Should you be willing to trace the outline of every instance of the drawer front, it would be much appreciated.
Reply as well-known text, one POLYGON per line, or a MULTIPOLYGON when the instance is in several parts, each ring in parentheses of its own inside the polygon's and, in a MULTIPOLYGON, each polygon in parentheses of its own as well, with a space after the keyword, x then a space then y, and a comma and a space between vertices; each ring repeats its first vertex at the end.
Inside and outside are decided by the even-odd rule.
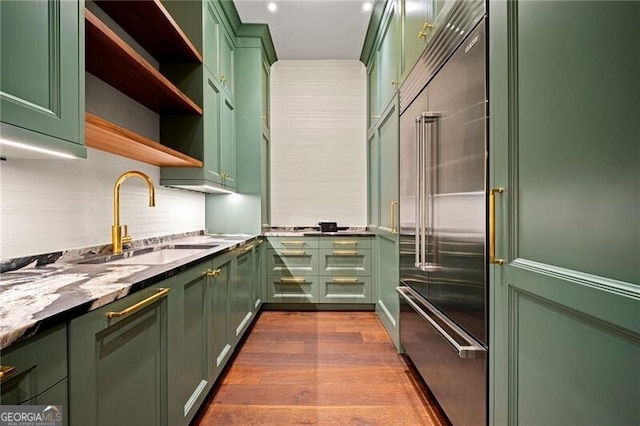
POLYGON ((320 249, 319 260, 320 275, 329 276, 371 276, 371 249, 340 249, 320 249))
POLYGON ((353 237, 320 237, 319 240, 319 247, 323 249, 350 250, 366 248, 364 249, 370 249, 372 245, 372 240, 375 238, 353 237))
POLYGON ((0 356, 2 368, 14 367, 6 372, 0 383, 0 403, 4 405, 11 405, 20 404, 37 396, 65 378, 67 374, 67 336, 66 325, 62 324, 1 352, 0 356))
POLYGON ((268 237, 269 245, 274 249, 288 249, 292 250, 307 249, 318 249, 318 237, 268 237))
POLYGON ((267 279, 267 298, 268 302, 277 303, 317 303, 319 299, 318 294, 318 286, 317 277, 309 276, 293 276, 289 277, 277 276, 269 276, 267 279))
POLYGON ((318 267, 318 249, 297 249, 269 249, 267 253, 267 274, 277 276, 298 276, 317 275, 318 267))
POLYGON ((319 294, 321 303, 372 303, 372 290, 371 277, 356 277, 341 276, 337 277, 320 277, 319 294))

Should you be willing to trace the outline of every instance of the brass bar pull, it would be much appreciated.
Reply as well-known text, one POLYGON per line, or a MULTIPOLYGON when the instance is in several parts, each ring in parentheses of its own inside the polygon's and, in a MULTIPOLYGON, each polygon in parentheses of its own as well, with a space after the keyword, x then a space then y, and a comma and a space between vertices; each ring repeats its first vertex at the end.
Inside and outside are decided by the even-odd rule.
POLYGON ((244 254, 249 252, 254 249, 254 245, 248 245, 250 246, 246 246, 242 248, 241 249, 241 254, 244 254))
POLYGON ((351 256, 358 255, 358 251, 356 250, 334 250, 333 253, 334 255, 341 256, 351 256))
POLYGON ((358 278, 341 278, 335 277, 337 278, 333 278, 333 282, 338 283, 354 283, 354 284, 359 282, 358 278))
POLYGON ((305 245, 305 241, 283 241, 280 243, 284 246, 303 246, 305 245))
POLYGON ((390 221, 391 233, 393 234, 397 234, 396 222, 395 213, 397 204, 398 206, 398 201, 391 201, 390 206, 390 221))
POLYGON ((206 275, 209 276, 213 277, 217 277, 221 274, 221 270, 219 267, 218 269, 212 270, 211 269, 207 270, 206 275))
POLYGON ((167 296, 171 288, 158 288, 157 293, 119 312, 115 312, 111 311, 106 313, 107 318, 112 319, 126 316, 136 312, 153 303, 167 296))
POLYGON ((285 256, 304 256, 306 255, 306 251, 304 250, 285 250, 281 251, 281 254, 285 256))
POLYGON ((495 222, 496 218, 495 207, 495 193, 504 193, 504 188, 494 188, 490 189, 489 194, 489 235, 490 239, 489 244, 489 262, 492 264, 501 265, 505 262, 503 259, 499 259, 495 257, 495 222))
POLYGON ((350 241, 332 241, 333 245, 352 245, 356 246, 358 245, 358 241, 354 240, 350 241))
POLYGON ((301 277, 282 277, 280 280, 281 283, 302 283, 306 282, 305 278, 301 277))
POLYGON ((16 372, 16 367, 12 366, 8 366, 6 365, 4 366, 0 366, 0 380, 3 380, 7 378, 16 372))

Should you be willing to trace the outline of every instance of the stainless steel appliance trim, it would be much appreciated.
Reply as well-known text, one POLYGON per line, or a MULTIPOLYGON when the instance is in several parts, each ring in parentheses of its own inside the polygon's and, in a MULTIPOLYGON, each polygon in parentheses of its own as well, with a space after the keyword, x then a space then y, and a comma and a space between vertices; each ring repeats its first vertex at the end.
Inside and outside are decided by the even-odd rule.
POLYGON ((408 287, 397 287, 396 290, 405 301, 424 319, 430 323, 457 352, 460 358, 476 358, 479 353, 484 354, 487 349, 476 343, 474 339, 454 323, 436 311, 437 309, 416 292, 408 287), (409 294, 419 299, 430 312, 433 315, 439 320, 446 324, 450 329, 456 332, 458 336, 468 344, 466 345, 461 345, 452 337, 433 319, 419 306, 406 295, 409 294))
POLYGON ((420 220, 421 214, 420 201, 421 201, 420 190, 421 162, 421 157, 420 152, 421 148, 421 120, 417 118, 415 119, 416 127, 416 136, 415 140, 416 146, 416 171, 418 174, 418 183, 416 184, 415 205, 415 268, 421 268, 420 245, 421 222, 420 220))

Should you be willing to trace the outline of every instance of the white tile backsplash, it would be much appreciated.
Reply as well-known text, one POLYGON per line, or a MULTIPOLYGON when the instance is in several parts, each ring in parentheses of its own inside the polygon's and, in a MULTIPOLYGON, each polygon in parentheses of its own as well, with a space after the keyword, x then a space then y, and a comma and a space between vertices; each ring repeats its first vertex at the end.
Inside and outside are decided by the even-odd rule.
POLYGON ((340 226, 365 226, 367 222, 366 149, 366 70, 363 64, 354 60, 285 60, 274 63, 271 75, 271 222, 272 226, 301 225, 311 225, 323 220, 337 221, 340 226))
POLYGON ((156 207, 148 208, 148 193, 146 184, 139 178, 133 177, 126 180, 122 186, 120 196, 121 202, 120 223, 129 225, 129 233, 135 239, 200 230, 205 228, 205 199, 203 194, 158 186, 161 168, 89 148, 86 160, 12 160, 0 162, 0 259, 4 259, 62 250, 110 243, 110 231, 113 220, 113 187, 116 180, 124 171, 139 170, 150 176, 156 187, 156 207))

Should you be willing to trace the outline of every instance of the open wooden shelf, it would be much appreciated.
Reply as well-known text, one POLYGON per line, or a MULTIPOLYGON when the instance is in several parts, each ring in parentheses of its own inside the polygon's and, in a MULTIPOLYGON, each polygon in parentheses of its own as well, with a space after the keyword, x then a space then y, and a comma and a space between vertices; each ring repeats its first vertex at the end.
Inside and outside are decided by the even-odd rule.
POLYGON ((191 167, 203 167, 202 161, 193 158, 165 146, 157 142, 89 113, 85 113, 85 140, 86 146, 94 148, 114 154, 158 166, 191 167))
POLYGON ((187 37, 159 0, 138 0, 134 1, 112 0, 93 0, 97 4, 146 50, 160 62, 181 62, 202 63, 202 56, 187 37))
POLYGON ((86 69, 90 72, 126 95, 134 99, 157 113, 197 114, 202 116, 202 108, 189 98, 118 36, 90 11, 85 8, 86 36, 86 69))

